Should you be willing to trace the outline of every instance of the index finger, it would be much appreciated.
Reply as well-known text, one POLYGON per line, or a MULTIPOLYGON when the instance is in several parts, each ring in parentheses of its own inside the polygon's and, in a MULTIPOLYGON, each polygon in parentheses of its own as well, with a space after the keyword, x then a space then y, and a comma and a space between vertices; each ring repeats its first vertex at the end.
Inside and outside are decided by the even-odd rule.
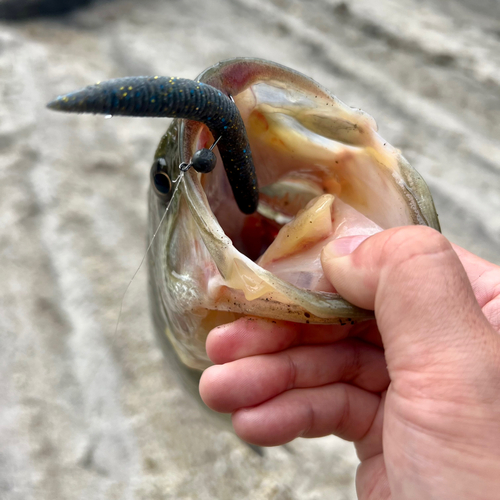
POLYGON ((376 327, 373 321, 362 322, 352 325, 320 325, 302 324, 290 322, 252 317, 243 317, 234 322, 218 327, 211 331, 207 338, 206 347, 209 358, 216 364, 226 363, 250 356, 273 353, 281 351, 292 346, 322 344, 330 343, 353 336, 378 338, 378 331, 374 334, 376 327))

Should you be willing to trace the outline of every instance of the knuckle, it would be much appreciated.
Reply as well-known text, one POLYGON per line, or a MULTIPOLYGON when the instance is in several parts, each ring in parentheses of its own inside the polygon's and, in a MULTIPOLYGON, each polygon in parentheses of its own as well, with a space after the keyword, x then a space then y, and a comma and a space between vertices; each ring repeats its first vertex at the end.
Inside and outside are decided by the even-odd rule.
POLYGON ((430 255, 446 255, 449 251, 453 251, 452 247, 448 240, 439 232, 431 228, 424 226, 411 226, 407 227, 402 227, 391 230, 382 245, 380 257, 383 264, 392 263, 390 264, 408 262, 419 256, 430 255))

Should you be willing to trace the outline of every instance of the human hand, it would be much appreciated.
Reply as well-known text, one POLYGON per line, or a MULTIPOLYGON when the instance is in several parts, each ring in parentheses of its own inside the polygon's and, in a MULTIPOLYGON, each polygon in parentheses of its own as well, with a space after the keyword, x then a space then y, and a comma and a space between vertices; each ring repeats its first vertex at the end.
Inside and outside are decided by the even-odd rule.
POLYGON ((359 499, 427 500, 500 498, 500 268, 448 243, 439 233, 424 227, 405 227, 382 232, 367 239, 351 255, 338 256, 359 243, 359 238, 342 239, 336 251, 330 244, 323 252, 322 260, 325 273, 342 296, 356 305, 375 311, 376 320, 345 327, 308 325, 245 318, 213 330, 207 340, 207 352, 216 365, 205 370, 200 383, 200 393, 206 404, 216 411, 231 413, 234 430, 244 441, 263 446, 281 445, 297 437, 315 437, 333 434, 354 442, 361 462, 357 472, 356 483, 359 499))

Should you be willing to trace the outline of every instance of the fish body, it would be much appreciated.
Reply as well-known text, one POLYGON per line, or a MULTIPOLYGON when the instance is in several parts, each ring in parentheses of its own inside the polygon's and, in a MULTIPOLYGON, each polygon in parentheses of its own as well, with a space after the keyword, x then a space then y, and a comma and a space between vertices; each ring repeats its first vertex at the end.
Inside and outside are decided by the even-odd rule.
POLYGON ((432 197, 425 182, 396 149, 379 136, 374 118, 358 109, 347 106, 326 89, 301 73, 266 60, 239 58, 222 62, 204 71, 195 81, 164 77, 134 77, 99 83, 57 99, 48 105, 55 110, 138 116, 176 116, 157 147, 150 175, 148 236, 152 244, 148 256, 150 300, 155 329, 168 357, 189 390, 198 397, 198 382, 203 370, 211 364, 205 349, 206 337, 212 328, 248 315, 313 324, 352 324, 372 317, 372 312, 355 307, 339 296, 323 274, 320 257, 323 246, 340 237, 371 234, 392 227, 419 223, 440 230, 432 197), (170 188, 184 166, 196 166, 187 170, 175 191, 170 188), (211 158, 205 166, 195 165, 200 157, 211 158))

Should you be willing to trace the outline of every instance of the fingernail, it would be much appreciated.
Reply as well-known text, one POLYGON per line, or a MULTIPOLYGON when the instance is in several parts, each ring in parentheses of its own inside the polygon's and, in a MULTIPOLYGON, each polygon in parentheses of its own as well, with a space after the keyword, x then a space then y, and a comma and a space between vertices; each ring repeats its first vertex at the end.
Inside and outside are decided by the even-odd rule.
POLYGON ((323 250, 323 252, 326 258, 332 258, 341 257, 347 255, 351 253, 365 240, 370 236, 364 235, 358 235, 356 236, 351 236, 339 238, 329 243, 323 250))

